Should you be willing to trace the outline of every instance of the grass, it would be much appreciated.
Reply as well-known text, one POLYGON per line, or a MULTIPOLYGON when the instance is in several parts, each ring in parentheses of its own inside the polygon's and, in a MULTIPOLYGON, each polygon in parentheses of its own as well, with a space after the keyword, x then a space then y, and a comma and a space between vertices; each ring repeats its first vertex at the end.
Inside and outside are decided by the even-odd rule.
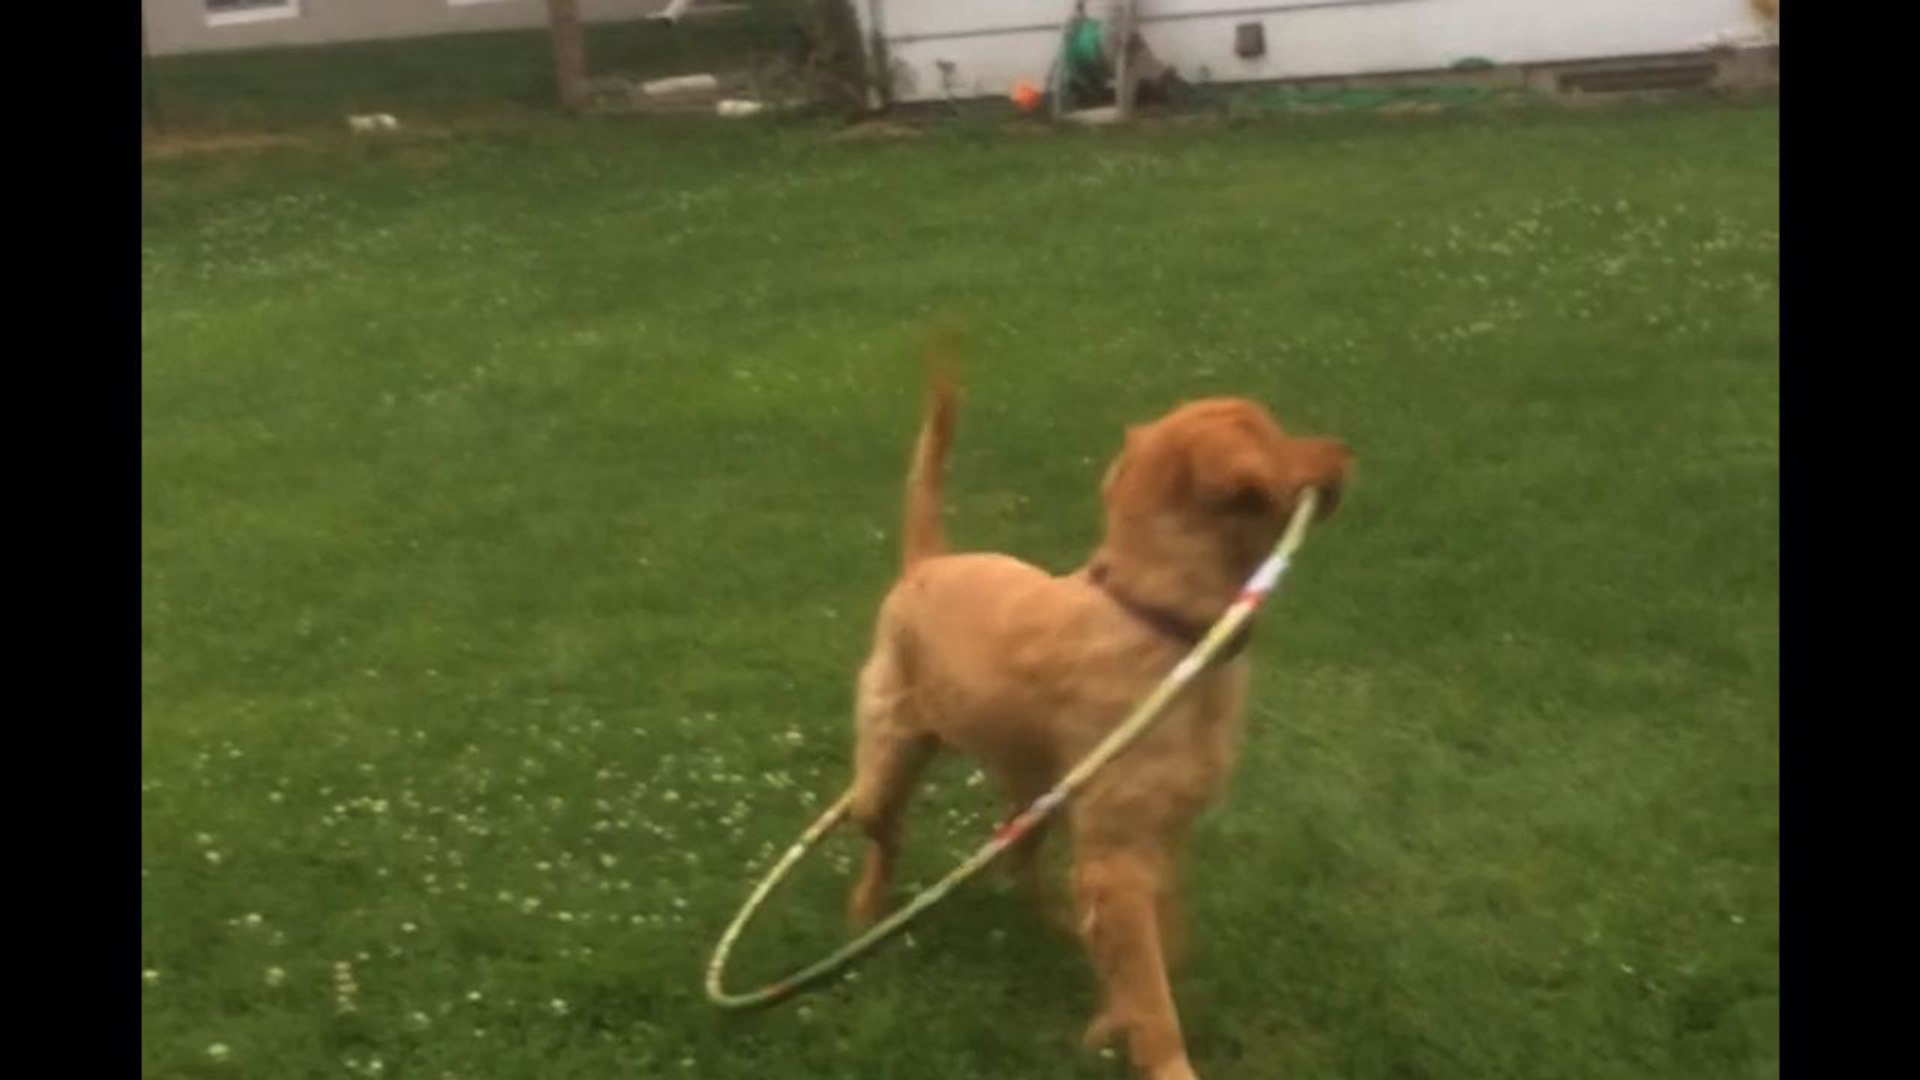
MULTIPOLYGON (((1342 519, 1315 534, 1257 643, 1258 686, 1239 784, 1199 833, 1190 880, 1194 956, 1176 984, 1197 1066, 1211 1077, 1705 1080, 1778 1075, 1777 111, 1768 106, 1263 123, 1021 139, 956 130, 905 143, 830 143, 806 128, 603 120, 399 145, 332 144, 150 164, 143 176, 143 1073, 150 1077, 1120 1077, 1122 1066, 1071 1049, 1093 997, 1075 949, 1038 928, 998 880, 964 890, 844 983, 762 1016, 716 1014, 697 989, 707 951, 756 874, 846 779, 849 684, 894 559, 898 490, 916 410, 916 344, 931 315, 954 312, 972 329, 971 389, 949 487, 955 539, 1069 568, 1095 541, 1095 483, 1125 424, 1204 392, 1258 395, 1295 428, 1347 437, 1362 465, 1342 519)), ((836 940, 852 841, 836 840, 745 943, 737 985, 807 960, 836 940)), ((915 812, 909 877, 929 880, 982 835, 998 809, 950 762, 915 812)))

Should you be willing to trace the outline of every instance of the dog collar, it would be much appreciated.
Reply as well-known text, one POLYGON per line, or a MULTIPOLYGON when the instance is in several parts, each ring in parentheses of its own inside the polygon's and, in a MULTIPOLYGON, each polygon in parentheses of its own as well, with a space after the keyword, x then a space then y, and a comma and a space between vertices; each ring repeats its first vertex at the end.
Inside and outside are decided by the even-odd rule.
MULTIPOLYGON (((1088 570, 1089 580, 1126 612, 1158 633, 1191 648, 1199 644, 1211 628, 1211 623, 1196 624, 1169 610, 1140 602, 1115 586, 1105 563, 1095 563, 1088 570)), ((1215 656, 1214 664, 1224 663, 1238 656, 1250 640, 1253 625, 1250 621, 1240 629, 1215 656)))

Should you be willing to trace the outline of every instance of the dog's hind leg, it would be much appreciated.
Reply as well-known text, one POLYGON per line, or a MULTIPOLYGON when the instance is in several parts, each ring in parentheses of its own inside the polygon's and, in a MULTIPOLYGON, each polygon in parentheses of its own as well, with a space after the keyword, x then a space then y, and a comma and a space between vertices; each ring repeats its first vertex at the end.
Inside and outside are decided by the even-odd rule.
POLYGON ((885 656, 875 656, 861 673, 856 714, 855 775, 851 795, 850 816, 869 839, 862 876, 849 897, 848 916, 857 928, 872 924, 882 913, 898 853, 903 829, 903 816, 916 782, 939 744, 932 736, 912 730, 901 712, 909 697, 899 685, 885 656))
MULTIPOLYGON (((1043 818, 1007 850, 1005 857, 1008 872, 1018 892, 1046 922, 1071 934, 1073 925, 1070 906, 1056 890, 1051 889, 1042 871, 1041 858, 1049 835, 1055 824, 1056 818, 1043 818)), ((1047 791, 1051 783, 1050 773, 1044 769, 1029 768, 996 777, 996 783, 1006 803, 1009 818, 1028 809, 1036 799, 1047 791)))

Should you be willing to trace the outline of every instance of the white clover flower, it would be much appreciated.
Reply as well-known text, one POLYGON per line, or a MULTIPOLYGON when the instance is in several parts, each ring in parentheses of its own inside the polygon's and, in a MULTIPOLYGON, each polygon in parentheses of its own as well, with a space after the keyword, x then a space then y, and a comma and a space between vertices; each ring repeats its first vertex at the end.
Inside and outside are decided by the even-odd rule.
POLYGON ((224 1062, 229 1058, 231 1053, 230 1049, 226 1044, 216 1042, 207 1047, 207 1055, 213 1062, 224 1062))
POLYGON ((265 970, 265 983, 270 987, 277 987, 282 985, 286 978, 286 972, 278 966, 271 966, 265 970))
POLYGON ((158 969, 148 968, 142 970, 142 975, 143 983, 147 985, 156 985, 160 978, 161 973, 158 969))

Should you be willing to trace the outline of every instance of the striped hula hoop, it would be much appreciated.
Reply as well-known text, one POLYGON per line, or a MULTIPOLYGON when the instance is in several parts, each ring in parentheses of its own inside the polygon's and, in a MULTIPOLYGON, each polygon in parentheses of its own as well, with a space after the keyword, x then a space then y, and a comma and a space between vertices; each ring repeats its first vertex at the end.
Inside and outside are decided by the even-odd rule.
POLYGON ((726 965, 735 943, 773 891, 814 847, 850 814, 850 796, 843 796, 801 834, 759 883, 721 937, 706 968, 705 991, 711 1002, 726 1009, 743 1009, 776 1004, 832 976, 898 932, 964 882, 976 875, 1071 797, 1106 764, 1133 744, 1164 712, 1166 708, 1254 614, 1276 587, 1303 539, 1318 503, 1318 491, 1306 489, 1280 540, 1215 625, 1113 732, 1051 789, 997 829, 983 845, 940 880, 919 893, 899 909, 825 957, 784 978, 751 991, 733 994, 723 988, 726 965))

